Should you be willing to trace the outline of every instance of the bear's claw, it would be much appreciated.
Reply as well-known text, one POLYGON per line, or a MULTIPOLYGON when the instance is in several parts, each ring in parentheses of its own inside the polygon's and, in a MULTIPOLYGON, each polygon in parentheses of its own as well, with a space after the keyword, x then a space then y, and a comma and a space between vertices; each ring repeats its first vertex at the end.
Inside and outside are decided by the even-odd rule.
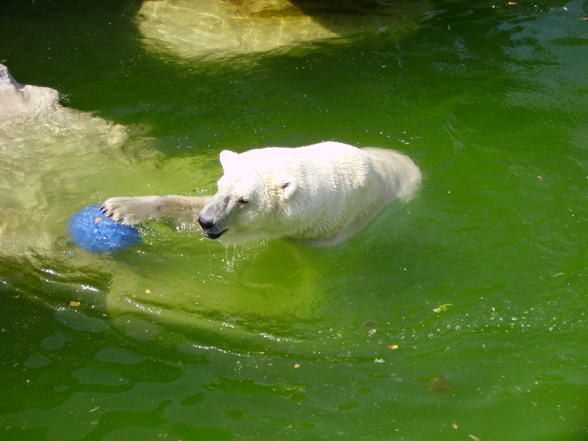
POLYGON ((135 225, 139 223, 158 218, 160 213, 156 206, 152 201, 153 197, 117 197, 109 199, 102 204, 101 210, 104 215, 110 219, 120 224, 127 225, 135 225))

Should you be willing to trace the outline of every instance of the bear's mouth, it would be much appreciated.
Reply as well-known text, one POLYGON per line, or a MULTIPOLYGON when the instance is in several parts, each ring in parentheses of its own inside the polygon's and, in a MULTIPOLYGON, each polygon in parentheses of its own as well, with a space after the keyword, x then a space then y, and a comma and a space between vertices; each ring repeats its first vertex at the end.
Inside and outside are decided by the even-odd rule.
POLYGON ((210 231, 203 231, 203 236, 209 239, 217 239, 227 231, 227 229, 226 229, 219 232, 213 232, 209 230, 210 231))

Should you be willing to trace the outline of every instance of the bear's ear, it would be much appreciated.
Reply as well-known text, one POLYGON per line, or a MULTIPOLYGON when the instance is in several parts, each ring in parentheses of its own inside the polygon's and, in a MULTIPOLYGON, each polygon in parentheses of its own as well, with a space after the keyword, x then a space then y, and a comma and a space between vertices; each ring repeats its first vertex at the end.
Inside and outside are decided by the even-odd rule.
POLYGON ((221 166, 222 166, 224 170, 231 167, 231 164, 234 164, 236 160, 239 155, 237 153, 227 150, 223 150, 220 154, 220 158, 221 166))
POLYGON ((281 174, 277 177, 277 181, 279 188, 283 193, 284 199, 289 199, 295 192, 298 186, 297 180, 293 175, 284 173, 285 174, 281 174))

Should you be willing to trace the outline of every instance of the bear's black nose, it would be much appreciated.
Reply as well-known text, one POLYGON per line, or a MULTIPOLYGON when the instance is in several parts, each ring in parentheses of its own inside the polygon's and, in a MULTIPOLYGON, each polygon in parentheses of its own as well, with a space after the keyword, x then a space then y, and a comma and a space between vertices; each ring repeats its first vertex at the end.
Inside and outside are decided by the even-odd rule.
POLYGON ((214 221, 205 218, 201 216, 199 216, 198 221, 203 230, 208 230, 212 229, 215 225, 214 221))

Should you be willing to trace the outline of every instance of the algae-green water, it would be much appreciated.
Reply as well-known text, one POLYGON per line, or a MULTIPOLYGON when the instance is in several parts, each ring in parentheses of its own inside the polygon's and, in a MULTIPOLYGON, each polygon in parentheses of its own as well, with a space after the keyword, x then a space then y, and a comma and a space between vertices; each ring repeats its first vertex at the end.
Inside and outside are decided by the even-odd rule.
MULTIPOLYGON (((383 28, 335 41, 317 41, 263 53, 191 58, 147 47, 137 25, 140 1, 89 1, 4 1, 0 7, 0 60, 19 82, 57 88, 65 105, 129 128, 130 141, 101 160, 88 161, 71 152, 66 160, 30 170, 49 202, 20 213, 2 202, 2 215, 21 219, 22 235, 47 234, 56 243, 45 247, 2 244, 0 267, 0 439, 5 440, 455 440, 578 441, 588 439, 588 328, 586 310, 588 295, 588 3, 581 1, 434 1, 398 27, 383 28), (277 241, 228 247, 203 239, 198 232, 176 231, 156 222, 145 227, 143 243, 115 255, 94 255, 67 244, 67 219, 82 208, 113 196, 213 193, 221 171, 218 155, 223 148, 238 151, 267 146, 300 146, 328 140, 400 150, 412 157, 423 172, 424 180, 414 199, 389 206, 362 233, 333 248, 308 248, 277 241), (28 218, 39 220, 27 230, 28 218)), ((1 148, 0 172, 28 165, 14 152, 1 148)), ((19 146, 31 157, 48 154, 31 143, 19 146)), ((0 201, 26 188, 26 175, 0 201)))

